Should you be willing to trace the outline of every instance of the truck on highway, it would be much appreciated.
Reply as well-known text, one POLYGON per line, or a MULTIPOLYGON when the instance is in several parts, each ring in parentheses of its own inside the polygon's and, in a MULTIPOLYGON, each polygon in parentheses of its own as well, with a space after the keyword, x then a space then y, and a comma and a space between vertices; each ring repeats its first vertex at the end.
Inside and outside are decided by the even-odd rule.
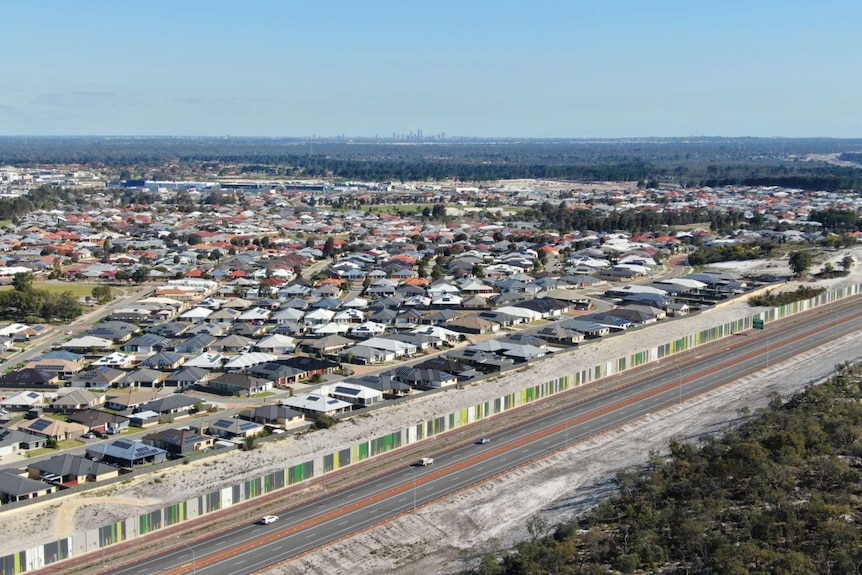
POLYGON ((429 457, 424 457, 419 460, 418 464, 421 466, 428 466, 433 464, 434 463, 434 459, 429 457))

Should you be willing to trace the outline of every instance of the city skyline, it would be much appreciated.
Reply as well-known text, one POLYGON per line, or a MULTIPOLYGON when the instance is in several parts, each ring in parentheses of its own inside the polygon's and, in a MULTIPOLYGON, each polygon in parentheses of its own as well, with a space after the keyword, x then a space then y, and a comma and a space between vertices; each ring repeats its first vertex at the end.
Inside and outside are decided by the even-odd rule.
POLYGON ((857 103, 862 81, 853 73, 862 63, 862 43, 853 26, 862 18, 862 4, 833 0, 815 5, 797 1, 731 2, 547 2, 537 5, 508 1, 440 2, 404 6, 394 1, 295 3, 261 0, 242 4, 226 2, 68 3, 43 1, 8 4, 0 51, 7 55, 0 85, 0 135, 135 135, 305 137, 381 137, 423 133, 422 141, 440 136, 491 138, 622 138, 702 136, 811 137, 862 137, 862 120, 857 103))

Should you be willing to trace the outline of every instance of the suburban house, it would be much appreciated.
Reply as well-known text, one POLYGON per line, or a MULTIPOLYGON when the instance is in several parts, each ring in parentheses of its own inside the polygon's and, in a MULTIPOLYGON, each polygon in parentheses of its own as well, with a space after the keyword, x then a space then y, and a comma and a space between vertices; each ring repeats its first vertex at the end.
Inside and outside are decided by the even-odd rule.
POLYGON ((417 353, 417 346, 413 344, 387 338, 373 337, 368 339, 361 341, 359 345, 381 350, 393 354, 396 359, 406 357, 411 357, 417 353))
POLYGON ((171 340, 166 337, 152 333, 145 333, 126 342, 121 346, 121 350, 128 353, 136 353, 140 354, 149 353, 156 353, 172 346, 171 340))
POLYGON ((32 388, 55 389, 60 386, 58 374, 38 370, 31 368, 25 368, 10 372, 0 376, 0 388, 32 388))
POLYGON ((119 475, 119 468, 112 466, 100 461, 93 461, 80 455, 62 454, 43 461, 37 461, 27 465, 27 471, 30 478, 65 487, 69 487, 80 483, 101 481, 119 475))
POLYGON ((112 340, 90 335, 74 338, 61 344, 62 349, 67 350, 71 349, 78 350, 82 352, 91 352, 91 353, 110 350, 114 344, 112 340))
POLYGON ((273 387, 273 382, 266 379, 259 378, 244 374, 238 373, 228 373, 211 380, 207 384, 208 388, 231 395, 245 395, 249 396, 264 392, 271 391, 273 387))
POLYGON ((100 460, 128 469, 154 463, 165 461, 167 452, 163 449, 151 446, 139 441, 127 439, 118 439, 107 443, 91 445, 86 448, 86 454, 88 458, 100 460))
POLYGON ((445 327, 454 331, 471 334, 480 334, 491 333, 499 331, 500 326, 495 322, 474 315, 456 318, 446 323, 445 327))
POLYGON ((86 332, 86 335, 110 340, 116 343, 123 343, 129 341, 135 333, 139 333, 140 329, 134 324, 121 321, 108 321, 97 324, 86 332))
POLYGON ((138 406, 135 410, 137 412, 152 411, 162 416, 177 416, 188 415, 195 405, 201 403, 200 399, 195 397, 178 394, 173 394, 156 399, 138 406))
POLYGON ((330 355, 352 345, 355 341, 339 335, 329 335, 324 337, 313 339, 301 340, 301 347, 306 351, 312 353, 319 353, 323 355, 330 355))
POLYGON ((318 394, 303 394, 279 400, 279 404, 306 414, 313 419, 325 415, 332 416, 352 409, 352 404, 338 399, 318 394))
POLYGON ((383 394, 381 391, 352 383, 342 382, 327 388, 325 393, 323 389, 320 390, 330 397, 344 401, 353 404, 356 408, 369 406, 383 401, 383 394))
POLYGON ((116 384, 127 375, 127 372, 107 366, 99 366, 92 369, 82 372, 77 373, 70 381, 71 387, 83 388, 106 389, 116 384))
POLYGON ((0 458, 17 453, 21 450, 35 449, 43 447, 47 441, 47 438, 35 435, 22 431, 16 429, 0 428, 0 458))
POLYGON ((362 345, 356 345, 341 350, 338 355, 342 361, 363 365, 369 365, 383 363, 395 360, 395 353, 362 345))
POLYGON ((49 494, 57 490, 55 486, 19 475, 10 470, 4 470, 0 472, 0 505, 18 501, 30 499, 49 494))
POLYGON ((397 368, 396 367, 394 376, 396 380, 415 388, 424 389, 437 389, 456 385, 459 382, 457 376, 437 369, 429 369, 406 366, 397 368))
POLYGON ((298 411, 282 405, 272 404, 268 404, 244 411, 239 414, 240 418, 271 427, 286 428, 301 426, 306 422, 304 414, 298 411))
POLYGON ((283 355, 291 353, 296 349, 295 340, 292 336, 277 334, 272 334, 262 339, 254 345, 254 349, 274 354, 283 355))
POLYGON ((167 451, 171 457, 182 456, 198 451, 213 448, 215 439, 214 437, 186 429, 167 429, 148 434, 142 437, 142 441, 147 444, 167 451))
POLYGON ((228 439, 245 438, 255 436, 264 430, 263 425, 255 422, 237 419, 218 419, 207 427, 207 433, 221 438, 228 439))
POLYGON ((107 408, 119 411, 134 409, 145 403, 166 395, 155 390, 135 390, 130 388, 128 392, 109 395, 105 404, 107 408))
POLYGON ((553 343, 577 344, 584 340, 584 334, 575 330, 561 326, 558 324, 554 324, 543 327, 536 332, 536 336, 553 343))
POLYGON ((76 439, 80 437, 89 430, 86 426, 69 421, 65 422, 48 418, 40 417, 35 419, 23 421, 16 426, 19 430, 59 441, 69 439, 76 439))
POLYGON ((168 374, 146 367, 141 367, 129 373, 119 383, 120 387, 140 388, 145 387, 150 387, 154 388, 160 386, 160 383, 168 374))
POLYGON ((281 364, 276 361, 272 361, 255 365, 249 368, 248 373, 256 377, 260 377, 272 381, 276 387, 283 387, 296 382, 303 378, 307 377, 307 372, 303 370, 281 364))
POLYGON ((145 359, 138 363, 138 367, 152 368, 158 370, 175 370, 183 364, 186 358, 178 353, 165 351, 161 351, 145 359))
POLYGON ((69 415, 66 421, 77 423, 83 425, 93 432, 101 434, 105 434, 108 428, 119 430, 128 428, 131 420, 127 417, 116 413, 103 411, 98 409, 87 409, 69 415))
POLYGON ((8 410, 23 411, 27 411, 34 407, 38 407, 43 405, 48 402, 45 394, 34 391, 23 391, 0 401, 0 408, 8 410))
POLYGON ((54 401, 49 407, 51 411, 67 413, 73 411, 77 411, 101 405, 105 399, 104 394, 96 394, 85 389, 75 389, 54 401))
POLYGON ((382 374, 371 374, 353 378, 344 381, 344 383, 351 383, 364 386, 381 392, 384 399, 389 399, 401 397, 408 395, 413 389, 411 386, 395 379, 390 372, 382 374))
POLYGON ((132 367, 135 361, 135 357, 132 355, 119 352, 114 352, 107 355, 100 357, 91 364, 91 367, 99 367, 103 366, 116 368, 120 369, 132 367))
POLYGON ((199 367, 193 367, 185 366, 170 374, 161 382, 164 387, 174 387, 180 390, 184 390, 196 385, 204 385, 210 373, 209 370, 199 367))

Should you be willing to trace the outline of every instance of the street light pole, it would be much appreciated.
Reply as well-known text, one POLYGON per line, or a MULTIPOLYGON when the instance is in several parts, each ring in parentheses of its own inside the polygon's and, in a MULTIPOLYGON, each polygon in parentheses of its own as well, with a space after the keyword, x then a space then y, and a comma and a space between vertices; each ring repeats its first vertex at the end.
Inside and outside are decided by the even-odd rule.
POLYGON ((193 571, 193 575, 196 575, 196 560, 194 551, 192 547, 190 546, 185 542, 181 540, 179 536, 177 536, 177 540, 181 542, 190 552, 192 556, 193 571))
POLYGON ((567 450, 568 446, 568 420, 566 417, 565 422, 565 447, 567 450))
POLYGON ((413 513, 415 516, 416 510, 416 469, 412 467, 411 466, 411 470, 413 473, 413 513))

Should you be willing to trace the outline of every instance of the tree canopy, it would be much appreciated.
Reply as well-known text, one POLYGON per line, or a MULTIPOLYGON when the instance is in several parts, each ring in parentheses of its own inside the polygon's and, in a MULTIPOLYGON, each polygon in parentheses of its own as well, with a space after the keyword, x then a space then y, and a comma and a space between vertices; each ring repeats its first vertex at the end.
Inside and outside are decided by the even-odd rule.
POLYGON ((618 473, 616 480, 618 494, 600 503, 586 517, 545 529, 529 528, 531 538, 502 553, 492 550, 477 554, 471 573, 485 575, 594 574, 613 571, 679 574, 857 574, 862 564, 862 537, 860 505, 862 494, 862 369, 844 364, 832 379, 794 395, 785 402, 774 394, 768 407, 725 436, 705 439, 700 447, 674 439, 669 446, 669 457, 653 453, 646 468, 618 473))

